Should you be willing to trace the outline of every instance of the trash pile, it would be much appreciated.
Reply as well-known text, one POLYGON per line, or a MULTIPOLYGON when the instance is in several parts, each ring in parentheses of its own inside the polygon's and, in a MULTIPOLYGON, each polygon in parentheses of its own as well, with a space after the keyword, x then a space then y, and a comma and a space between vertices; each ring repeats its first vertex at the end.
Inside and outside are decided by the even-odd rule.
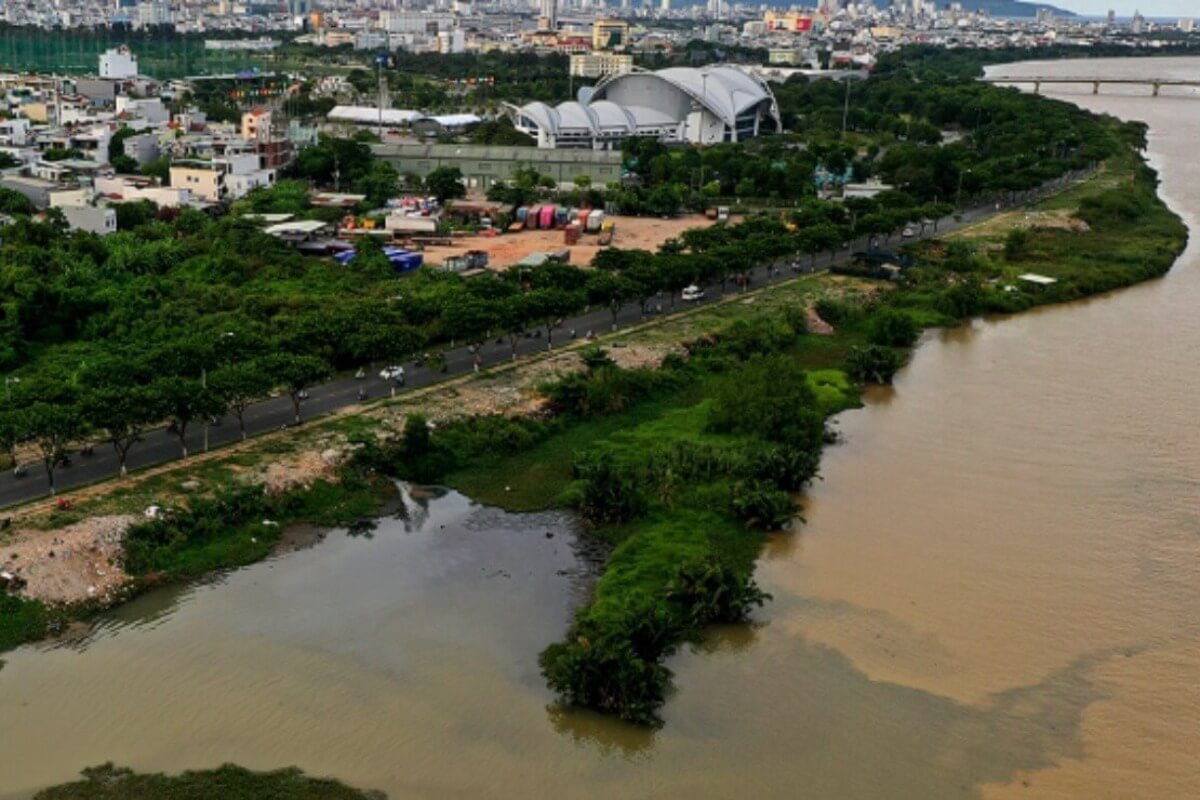
POLYGON ((120 566, 124 533, 138 518, 132 515, 94 517, 54 531, 23 530, 18 532, 0 547, 0 589, 51 604, 75 603, 93 600, 104 601, 127 581, 128 577, 120 566))

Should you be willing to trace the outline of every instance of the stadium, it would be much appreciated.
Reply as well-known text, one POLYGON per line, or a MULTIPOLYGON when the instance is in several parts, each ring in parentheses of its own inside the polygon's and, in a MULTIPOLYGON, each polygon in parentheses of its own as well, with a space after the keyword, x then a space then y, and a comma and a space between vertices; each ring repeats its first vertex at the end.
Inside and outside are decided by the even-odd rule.
POLYGON ((774 95, 763 80, 735 66, 721 65, 701 68, 672 68, 656 71, 635 70, 603 79, 583 101, 571 101, 552 106, 539 102, 506 107, 516 128, 534 138, 541 148, 618 149, 627 138, 650 135, 666 143, 704 144, 742 141, 768 131, 779 132, 783 127, 774 95))

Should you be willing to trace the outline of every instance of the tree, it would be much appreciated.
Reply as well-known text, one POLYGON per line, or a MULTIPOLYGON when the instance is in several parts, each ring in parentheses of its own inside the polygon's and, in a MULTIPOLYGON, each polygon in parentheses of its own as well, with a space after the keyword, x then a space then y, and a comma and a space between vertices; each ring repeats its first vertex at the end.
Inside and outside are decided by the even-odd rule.
POLYGON ((589 274, 586 289, 589 304, 603 305, 608 308, 612 317, 612 330, 616 331, 619 312, 623 306, 637 295, 638 289, 634 282, 624 276, 610 273, 596 271, 589 274))
POLYGON ((38 448, 47 476, 49 490, 52 495, 56 493, 55 470, 67 462, 70 443, 78 439, 84 434, 86 427, 78 409, 73 405, 41 403, 34 403, 26 409, 23 415, 23 427, 38 448))
POLYGON ((154 403, 164 417, 170 421, 172 430, 179 440, 182 458, 188 458, 186 435, 190 423, 197 419, 216 416, 224 412, 225 408, 218 395, 210 389, 206 388, 199 380, 179 377, 168 377, 157 380, 150 385, 149 391, 154 398, 154 403))
POLYGON ((645 203, 647 210, 652 214, 665 217, 671 217, 677 214, 682 205, 682 199, 679 191, 672 186, 663 185, 656 187, 647 195, 645 203))
POLYGON ((647 308, 650 298, 660 291, 665 285, 664 277, 657 261, 651 256, 647 256, 623 271, 622 276, 629 280, 634 288, 634 297, 637 299, 642 317, 646 316, 647 308))
POLYGON ((555 329, 561 326, 566 316, 583 305, 581 296, 559 289, 542 289, 531 292, 526 296, 531 319, 539 322, 546 332, 547 342, 547 349, 552 348, 552 336, 555 329))
POLYGON ((261 360, 268 374, 276 385, 284 386, 293 404, 295 424, 301 424, 301 403, 309 388, 330 376, 331 370, 327 362, 314 356, 298 355, 287 353, 276 353, 261 360))
POLYGON ((237 418, 242 441, 247 438, 244 417, 246 410, 254 403, 267 396, 274 385, 274 381, 267 369, 267 365, 253 361, 237 363, 221 367, 208 376, 208 387, 237 418))
POLYGON ((896 350, 876 345, 869 345, 864 347, 853 347, 847 354, 843 365, 846 372, 856 381, 884 384, 890 384, 895 374, 902 364, 901 356, 896 350))
POLYGON ((517 358, 517 348, 520 341, 531 321, 532 307, 525 294, 520 294, 508 298, 502 302, 500 309, 500 317, 499 324, 507 334, 511 349, 511 358, 514 362, 517 358))
POLYGON ((17 444, 25 439, 24 418, 18 411, 6 409, 0 411, 0 448, 8 458, 12 467, 16 467, 15 449, 17 444))
POLYGON ((911 347, 916 341, 920 333, 920 327, 916 320, 908 313, 895 309, 886 308, 876 313, 870 323, 868 334, 868 341, 874 345, 904 348, 911 347))
POLYGON ((770 442, 797 447, 810 451, 819 451, 823 444, 824 428, 824 415, 806 372, 791 358, 781 355, 751 358, 734 378, 723 382, 717 390, 709 414, 709 427, 714 431, 758 436, 770 442))
POLYGON ((429 173, 425 178, 426 189, 441 203, 445 203, 447 199, 463 197, 467 191, 462 181, 463 175, 459 167, 438 167, 429 173))
POLYGON ((125 476, 127 472, 127 455, 133 444, 140 440, 141 435, 150 424, 160 418, 153 393, 144 386, 117 387, 110 385, 97 387, 87 391, 81 399, 81 408, 84 419, 90 427, 103 432, 113 447, 118 460, 120 476, 125 476))
POLYGON ((1004 248, 1004 252, 1006 261, 1012 262, 1020 260, 1028 253, 1030 238, 1028 231, 1018 228, 1014 228, 1008 232, 1005 239, 1004 248))
POLYGON ((0 188, 0 213, 12 215, 21 214, 28 215, 33 213, 35 208, 32 202, 24 195, 14 190, 6 188, 0 188))
POLYGON ((472 347, 474 371, 478 371, 481 363, 481 350, 491 331, 500 322, 500 316, 491 304, 472 298, 465 298, 450 305, 443 314, 441 321, 443 329, 450 339, 464 341, 472 347))
POLYGON ((366 203, 372 207, 379 207, 385 205, 387 201, 396 195, 399 187, 399 176, 396 170, 389 162, 382 160, 376 160, 371 165, 367 174, 356 183, 356 189, 366 196, 366 203))

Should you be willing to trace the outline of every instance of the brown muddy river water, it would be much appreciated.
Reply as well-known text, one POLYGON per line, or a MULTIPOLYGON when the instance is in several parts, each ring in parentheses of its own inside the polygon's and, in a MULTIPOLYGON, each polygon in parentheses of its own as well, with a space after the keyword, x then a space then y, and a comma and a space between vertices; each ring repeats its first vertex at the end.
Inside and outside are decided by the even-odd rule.
MULTIPOLYGON (((334 533, 319 544, 201 585, 150 595, 110 615, 81 643, 15 650, 0 673, 0 797, 20 797, 106 759, 145 770, 175 771, 235 761, 257 769, 295 765, 404 798, 492 797, 1009 798, 1197 798, 1200 786, 1200 248, 1194 244, 1165 279, 1090 301, 929 335, 895 386, 839 420, 847 442, 828 451, 801 532, 772 542, 758 573, 775 598, 750 627, 717 632, 705 646, 674 658, 678 686, 659 732, 638 732, 589 715, 556 712, 536 670, 537 650, 560 635, 587 578, 564 515, 517 517, 474 506, 454 493, 410 506, 409 520, 383 520, 371 538, 334 533)), ((1200 99, 1139 97, 1071 95, 1087 107, 1150 122, 1152 163, 1162 172, 1165 196, 1196 231, 1200 216, 1200 99)), ((1200 59, 1007 66, 1012 71, 1200 76, 1200 59)))

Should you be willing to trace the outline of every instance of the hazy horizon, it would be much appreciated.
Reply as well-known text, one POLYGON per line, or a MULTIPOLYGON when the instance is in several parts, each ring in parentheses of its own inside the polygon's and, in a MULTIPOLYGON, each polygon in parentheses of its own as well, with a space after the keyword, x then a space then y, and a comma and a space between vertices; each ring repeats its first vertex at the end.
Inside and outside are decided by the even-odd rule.
POLYGON ((1171 18, 1190 17, 1200 17, 1200 9, 1193 0, 1150 0, 1146 2, 1129 2, 1125 0, 1114 2, 1107 0, 1040 0, 1043 2, 1084 15, 1104 16, 1111 8, 1120 17, 1131 17, 1136 11, 1147 17, 1167 17, 1171 18))

